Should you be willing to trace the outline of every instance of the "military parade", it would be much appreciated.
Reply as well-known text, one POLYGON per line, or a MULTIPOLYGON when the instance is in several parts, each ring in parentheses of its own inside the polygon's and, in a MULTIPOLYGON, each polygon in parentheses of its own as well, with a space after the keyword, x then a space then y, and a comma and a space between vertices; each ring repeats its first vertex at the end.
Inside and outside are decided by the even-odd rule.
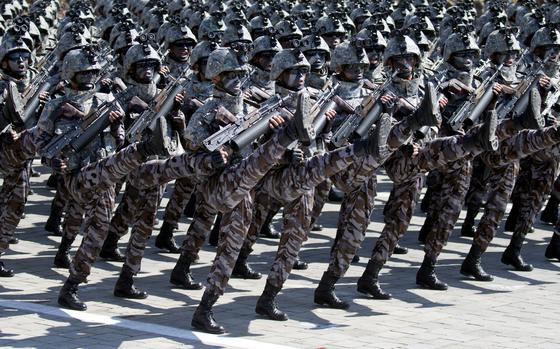
POLYGON ((289 291, 279 295, 294 269, 305 275, 309 262, 300 256, 311 233, 326 229, 319 223, 326 202, 337 202, 338 216, 324 259, 328 263, 308 302, 344 312, 352 301, 338 296, 335 288, 353 264, 362 263, 363 273, 354 286, 357 296, 375 300, 391 299, 392 284, 380 286, 384 267, 393 254, 407 254, 410 247, 401 242, 418 208, 426 215, 417 238, 423 257, 414 282, 427 290, 454 292, 437 273, 438 260, 455 227, 471 246, 456 272, 477 282, 493 282, 494 276, 484 270, 484 255, 503 223, 512 237, 501 255, 502 268, 531 273, 531 261, 523 259, 524 241, 539 219, 550 225, 546 250, 538 252, 551 262, 560 260, 560 120, 560 3, 556 0, 409 0, 369 2, 361 0, 228 0, 17 0, 0 3, 0 178, 0 285, 9 285, 12 277, 24 272, 11 258, 11 246, 27 238, 17 230, 23 221, 39 162, 47 169, 52 202, 41 224, 42 233, 58 237, 55 257, 42 267, 62 270, 66 276, 59 286, 56 301, 61 308, 87 312, 90 294, 82 293, 98 259, 121 264, 113 293, 118 298, 144 300, 152 290, 142 288, 142 261, 149 244, 170 257, 168 284, 188 291, 205 290, 186 322, 195 330, 218 335, 229 331, 219 322, 225 315, 212 309, 227 291, 229 279, 267 280, 253 312, 275 322, 291 318, 281 305, 290 302, 289 291), (378 176, 386 176, 393 183, 383 209, 382 227, 371 251, 361 250, 379 191, 378 176), (252 253, 262 237, 278 246, 268 264, 266 277, 252 268, 252 253), (206 263, 207 279, 197 280, 191 272, 193 263, 206 263), (213 260, 203 260, 199 253, 207 243, 216 248, 213 260), (186 232, 178 228, 184 215, 192 218, 186 232), (278 215, 282 217, 277 231, 272 223, 278 215), (467 213, 461 225, 459 217, 464 209, 467 213))

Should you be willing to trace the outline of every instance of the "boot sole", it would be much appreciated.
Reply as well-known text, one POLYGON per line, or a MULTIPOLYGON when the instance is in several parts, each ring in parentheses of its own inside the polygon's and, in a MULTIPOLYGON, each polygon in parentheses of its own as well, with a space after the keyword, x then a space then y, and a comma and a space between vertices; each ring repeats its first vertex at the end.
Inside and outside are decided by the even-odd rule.
POLYGON ((265 311, 260 309, 261 308, 256 308, 255 311, 257 314, 267 318, 274 321, 286 321, 290 319, 286 316, 282 318, 277 318, 270 315, 265 311))
POLYGON ((415 283, 423 288, 432 290, 441 291, 447 291, 448 289, 448 287, 444 288, 435 288, 425 283, 416 281, 418 282, 415 283))
POLYGON ((191 327, 196 330, 207 333, 214 334, 224 334, 227 332, 224 330, 211 330, 205 329, 205 328, 194 323, 191 323, 191 327))
POLYGON ((132 296, 128 294, 122 293, 118 291, 114 291, 114 296, 119 298, 132 299, 144 299, 148 298, 148 294, 147 294, 140 296, 132 296))
POLYGON ((237 274, 233 274, 232 273, 231 278, 239 279, 252 280, 258 280, 262 278, 262 275, 248 276, 237 274))
POLYGON ((371 297, 372 298, 378 300, 388 300, 392 299, 392 295, 385 296, 381 297, 382 296, 377 296, 366 290, 361 288, 357 288, 357 290, 358 292, 371 297))
POLYGON ((202 285, 195 285, 188 287, 187 287, 183 284, 179 282, 175 282, 170 280, 170 283, 173 285, 182 289, 191 290, 200 290, 203 288, 202 285))
POLYGON ((79 311, 85 311, 87 310, 87 306, 85 304, 83 308, 81 308, 73 307, 65 302, 66 301, 60 301, 62 300, 58 299, 58 304, 63 307, 69 309, 79 311))
POLYGON ((314 302, 315 303, 318 305, 333 309, 347 310, 350 306, 349 304, 344 306, 333 306, 329 303, 324 301, 319 301, 315 299, 314 302))
POLYGON ((532 266, 529 268, 524 268, 526 269, 516 267, 513 263, 507 260, 504 260, 502 257, 501 262, 502 263, 509 266, 513 267, 515 270, 516 271, 525 272, 529 272, 533 271, 534 268, 532 266))
POLYGON ((479 278, 477 277, 473 274, 472 273, 461 270, 460 273, 464 276, 471 278, 472 278, 476 281, 485 282, 491 282, 495 279, 493 277, 488 279, 479 278))

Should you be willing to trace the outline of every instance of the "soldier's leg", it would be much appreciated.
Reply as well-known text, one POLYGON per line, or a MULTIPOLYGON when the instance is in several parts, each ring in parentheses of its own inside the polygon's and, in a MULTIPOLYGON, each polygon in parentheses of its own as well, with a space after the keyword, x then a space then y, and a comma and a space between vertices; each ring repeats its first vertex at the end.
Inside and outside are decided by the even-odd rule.
POLYGON ((61 185, 60 192, 66 194, 63 196, 67 197, 67 203, 65 207, 66 214, 64 220, 62 238, 56 255, 54 261, 54 265, 58 268, 68 269, 70 267, 71 259, 69 253, 71 247, 75 239, 80 232, 80 228, 84 218, 84 208, 81 203, 76 202, 69 194, 66 190, 64 186, 61 185))
POLYGON ((15 169, 4 176, 3 184, 0 193, 0 236, 4 239, 8 241, 14 238, 14 233, 23 215, 27 198, 29 186, 29 173, 26 166, 23 166, 18 169, 15 169))
POLYGON ((529 190, 528 187, 531 181, 531 157, 527 157, 520 160, 520 167, 510 199, 512 203, 512 208, 508 214, 504 227, 504 231, 508 232, 513 232, 517 223, 517 220, 519 216, 519 209, 522 201, 528 200, 526 197, 529 190))
POLYGON ((316 223, 318 220, 324 206, 328 197, 330 190, 332 186, 332 182, 328 179, 319 184, 315 189, 313 204, 313 209, 311 215, 311 223, 310 228, 314 231, 318 231, 322 230, 322 227, 316 223))
MULTIPOLYGON (((427 236, 434 229, 434 224, 437 220, 437 216, 444 200, 442 193, 442 186, 444 179, 441 170, 433 170, 429 172, 426 180, 428 189, 427 188, 426 197, 430 192, 430 196, 426 211, 426 218, 420 230, 418 237, 418 241, 421 243, 425 243, 427 236)), ((422 205, 425 203, 422 200, 422 205)))
POLYGON ((66 198, 62 194, 61 190, 58 188, 61 184, 57 183, 57 189, 54 197, 51 204, 50 214, 48 219, 45 225, 45 230, 57 236, 61 236, 62 234, 61 223, 65 205, 66 205, 66 198))
POLYGON ((471 248, 461 267, 461 273, 467 276, 473 276, 476 280, 483 281, 492 281, 493 277, 485 272, 481 264, 481 256, 486 250, 495 235, 507 207, 507 204, 515 183, 515 178, 519 169, 519 165, 517 161, 513 161, 509 166, 501 167, 494 167, 490 169, 490 175, 488 179, 488 185, 489 189, 486 207, 475 234, 471 248))
POLYGON ((485 199, 487 183, 489 172, 488 166, 478 157, 473 158, 473 169, 469 184, 469 188, 465 198, 465 205, 467 208, 467 214, 461 229, 461 236, 474 237, 475 232, 476 230, 474 226, 476 217, 485 199))
POLYGON ((560 203, 560 176, 556 178, 553 187, 553 189, 550 195, 549 199, 545 208, 542 212, 540 218, 542 222, 554 225, 558 219, 558 207, 560 203))
POLYGON ((194 191, 197 182, 191 177, 184 177, 176 180, 173 192, 166 207, 163 219, 164 221, 157 238, 166 241, 173 238, 173 231, 178 228, 178 223, 194 191))

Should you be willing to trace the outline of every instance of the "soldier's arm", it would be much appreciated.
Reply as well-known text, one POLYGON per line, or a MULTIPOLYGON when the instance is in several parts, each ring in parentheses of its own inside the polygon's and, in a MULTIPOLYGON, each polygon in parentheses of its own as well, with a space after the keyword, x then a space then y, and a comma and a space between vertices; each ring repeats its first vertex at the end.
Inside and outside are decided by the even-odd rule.
POLYGON ((212 118, 208 115, 204 111, 200 110, 194 113, 185 131, 185 137, 188 148, 192 151, 198 151, 202 150, 203 146, 203 141, 207 138, 212 134, 211 129, 210 123, 208 121, 212 118))

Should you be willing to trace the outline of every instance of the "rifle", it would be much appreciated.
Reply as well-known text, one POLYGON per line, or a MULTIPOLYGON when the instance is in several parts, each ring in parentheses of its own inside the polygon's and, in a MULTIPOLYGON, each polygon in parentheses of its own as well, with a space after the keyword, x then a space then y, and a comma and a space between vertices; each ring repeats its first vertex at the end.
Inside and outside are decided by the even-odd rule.
POLYGON ((457 130, 461 128, 463 124, 471 126, 477 122, 482 114, 486 109, 494 97, 492 88, 494 81, 503 65, 500 65, 496 70, 493 75, 486 79, 453 114, 447 122, 453 130, 457 130))
POLYGON ((252 111, 243 118, 237 119, 204 140, 203 143, 206 149, 210 151, 214 151, 230 141, 235 149, 242 149, 245 145, 249 144, 267 131, 270 118, 275 115, 277 110, 284 106, 285 102, 290 98, 289 96, 282 98, 278 95, 274 95, 264 103, 259 108, 252 111))
POLYGON ((379 118, 383 110, 383 107, 379 99, 386 88, 392 80, 396 73, 389 77, 388 77, 382 85, 372 94, 367 97, 362 101, 361 105, 356 108, 354 113, 347 118, 334 133, 331 139, 331 143, 337 147, 344 146, 349 139, 363 138, 369 131, 371 127, 379 118))
POLYGON ((41 155, 49 159, 53 159, 61 154, 70 153, 77 153, 83 149, 97 136, 106 128, 110 125, 109 115, 113 108, 118 102, 124 91, 122 91, 111 101, 105 101, 96 109, 92 111, 86 116, 81 124, 75 126, 63 134, 55 136, 44 149, 41 155))
POLYGON ((137 118, 135 120, 126 132, 126 139, 131 143, 140 141, 145 130, 149 128, 154 122, 156 120, 161 117, 165 117, 173 108, 175 101, 175 96, 183 90, 183 86, 181 84, 182 77, 187 73, 187 68, 183 73, 157 95, 146 110, 137 118))

